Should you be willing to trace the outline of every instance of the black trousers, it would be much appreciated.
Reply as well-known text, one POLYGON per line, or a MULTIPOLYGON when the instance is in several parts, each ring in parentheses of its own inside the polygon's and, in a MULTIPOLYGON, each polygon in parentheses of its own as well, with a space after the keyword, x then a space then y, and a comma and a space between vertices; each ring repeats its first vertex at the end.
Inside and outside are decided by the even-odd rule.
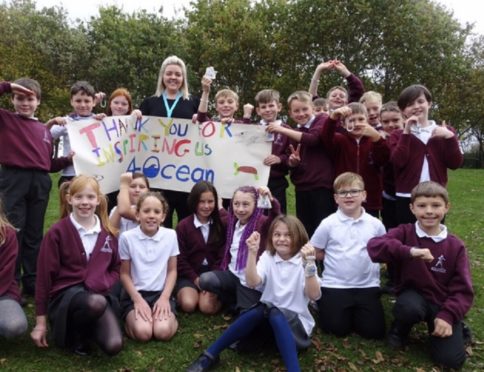
POLYGON ((382 339, 385 335, 385 324, 384 311, 380 299, 380 291, 379 287, 374 287, 370 288, 321 288, 322 293, 319 301, 318 299, 319 317, 319 325, 324 332, 333 334, 339 337, 344 337, 353 332, 354 332, 365 338, 374 339, 382 339))
POLYGON ((407 197, 403 197, 397 196, 396 199, 396 215, 397 223, 400 224, 414 223, 416 222, 416 218, 411 211, 409 206, 411 198, 407 197))
POLYGON ((463 334, 462 321, 457 321, 452 326, 452 335, 444 338, 430 335, 434 329, 434 321, 437 315, 440 310, 439 306, 428 301, 419 293, 412 289, 403 291, 398 297, 393 309, 394 321, 393 325, 402 336, 406 336, 414 325, 422 321, 426 321, 429 332, 429 340, 431 356, 434 362, 449 368, 458 369, 462 366, 465 361, 466 357, 463 334))
POLYGON ((22 282, 24 292, 28 294, 34 294, 35 290, 36 270, 37 258, 43 235, 43 229, 45 213, 48 205, 50 191, 52 182, 48 173, 44 171, 16 168, 2 166, 0 170, 0 191, 7 217, 11 224, 18 229, 17 236, 19 247, 19 253, 17 261, 16 274, 17 281, 22 282))
POLYGON ((286 190, 288 186, 288 180, 284 177, 279 177, 277 178, 269 178, 268 184, 268 188, 270 189, 272 196, 278 200, 280 204, 282 214, 287 214, 287 207, 286 190))
POLYGON ((296 202, 296 215, 301 221, 305 227, 310 238, 322 220, 336 211, 332 190, 325 188, 316 189, 305 191, 300 191, 296 190, 295 196, 296 202))

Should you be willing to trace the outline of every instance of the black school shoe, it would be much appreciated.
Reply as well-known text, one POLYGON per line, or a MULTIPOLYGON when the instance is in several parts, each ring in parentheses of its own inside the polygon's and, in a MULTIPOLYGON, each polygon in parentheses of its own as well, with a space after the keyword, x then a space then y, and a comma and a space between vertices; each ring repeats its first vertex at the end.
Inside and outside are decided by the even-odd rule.
POLYGON ((387 338, 387 343, 390 348, 395 349, 402 349, 406 346, 407 342, 407 335, 405 335, 400 332, 395 324, 393 324, 388 333, 387 338))
POLYGON ((203 372, 207 371, 212 367, 219 363, 219 357, 214 357, 209 353, 206 351, 204 351, 186 370, 186 372, 203 372))

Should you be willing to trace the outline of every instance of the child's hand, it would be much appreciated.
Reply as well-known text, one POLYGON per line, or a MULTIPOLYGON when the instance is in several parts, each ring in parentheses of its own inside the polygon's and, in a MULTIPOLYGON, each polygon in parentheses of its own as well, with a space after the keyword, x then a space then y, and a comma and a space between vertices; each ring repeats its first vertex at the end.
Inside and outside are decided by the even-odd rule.
POLYGON ((259 195, 264 196, 266 196, 267 195, 272 202, 273 198, 273 197, 270 190, 267 186, 260 186, 258 190, 259 195))
POLYGON ((155 303, 153 310, 153 315, 155 320, 164 320, 168 319, 171 315, 172 314, 171 307, 169 300, 167 299, 162 296, 160 296, 160 297, 155 303))
POLYGON ((254 109, 254 106, 252 104, 248 103, 243 106, 243 117, 246 118, 250 118, 254 109))
POLYGON ((31 90, 20 85, 15 83, 10 83, 10 87, 12 95, 13 94, 26 95, 30 96, 31 95, 35 95, 35 93, 31 90))
POLYGON ((333 63, 334 69, 342 76, 346 78, 347 77, 350 75, 351 75, 351 73, 348 69, 342 62, 338 60, 334 60, 333 63))
POLYGON ((75 152, 71 150, 68 154, 67 157, 69 160, 73 160, 72 159, 75 154, 75 152))
POLYGON ((230 124, 235 120, 232 118, 221 118, 220 120, 221 124, 226 125, 226 124, 230 124))
POLYGON ((108 116, 104 113, 97 113, 99 114, 94 114, 93 117, 95 120, 101 121, 108 116))
POLYGON ((135 320, 136 319, 137 321, 138 317, 140 317, 145 321, 151 322, 153 321, 152 316, 152 311, 150 307, 146 301, 141 297, 139 298, 141 299, 134 301, 135 320))
POLYGON ((454 133, 450 130, 447 128, 446 123, 444 120, 441 125, 442 126, 437 126, 432 132, 431 137, 442 137, 446 139, 448 139, 454 137, 454 133))
POLYGON ((260 234, 256 231, 254 231, 249 237, 246 241, 247 246, 250 253, 257 254, 259 250, 260 246, 260 234))
POLYGON ((316 260, 316 251, 312 245, 308 242, 302 247, 300 252, 301 252, 302 261, 305 273, 305 277, 308 278, 314 277, 317 273, 317 267, 315 262, 316 260))
POLYGON ((434 330, 432 334, 432 336, 441 337, 448 337, 452 336, 453 331, 452 330, 452 325, 450 324, 444 320, 439 318, 435 318, 434 321, 434 330))
POLYGON ((328 60, 330 61, 323 62, 318 65, 316 69, 319 72, 327 71, 333 69, 334 67, 333 60, 328 60))
POLYGON ((100 92, 95 93, 94 104, 94 106, 96 106, 103 101, 106 97, 106 93, 100 91, 100 92))
POLYGON ((142 118, 142 113, 139 109, 135 109, 131 112, 131 116, 132 116, 136 117, 137 120, 141 120, 142 118))
POLYGON ((420 259, 426 262, 432 262, 434 259, 433 255, 432 255, 430 250, 427 248, 420 248, 412 247, 410 250, 410 256, 414 258, 420 259))
POLYGON ((201 81, 202 88, 202 92, 208 93, 210 92, 212 80, 211 79, 204 76, 201 81))
POLYGON ((306 243, 301 249, 300 251, 303 261, 312 260, 314 261, 316 258, 316 251, 314 247, 309 243, 306 243))
POLYGON ((266 131, 270 133, 275 133, 282 132, 283 127, 274 122, 270 122, 266 127, 266 131))
POLYGON ((381 137, 381 133, 368 123, 363 123, 365 124, 356 124, 355 126, 355 130, 361 129, 362 130, 361 135, 369 138, 374 142, 378 141, 381 137))
POLYGON ((350 107, 346 106, 343 106, 331 112, 330 117, 330 118, 334 120, 343 119, 346 117, 350 116, 352 113, 352 111, 350 107))
POLYGON ((31 338, 37 347, 48 347, 47 338, 47 329, 46 325, 41 325, 37 324, 33 329, 30 334, 31 338))
POLYGON ((418 118, 416 115, 412 115, 405 120, 404 127, 404 133, 406 134, 410 134, 411 132, 411 127, 417 125, 418 125, 418 118))
POLYGON ((55 117, 47 121, 46 125, 49 129, 54 125, 59 125, 64 126, 67 122, 66 118, 64 117, 55 117))
POLYGON ((290 167, 294 167, 298 166, 301 161, 300 152, 300 144, 298 144, 295 150, 292 144, 288 146, 290 147, 289 148, 291 153, 288 159, 288 163, 290 167))
POLYGON ((131 172, 124 172, 126 173, 122 173, 120 177, 120 185, 122 185, 129 186, 131 183, 133 179, 133 176, 131 172))
POLYGON ((263 164, 267 166, 271 166, 276 164, 280 164, 281 162, 281 158, 275 155, 271 154, 264 159, 263 164))

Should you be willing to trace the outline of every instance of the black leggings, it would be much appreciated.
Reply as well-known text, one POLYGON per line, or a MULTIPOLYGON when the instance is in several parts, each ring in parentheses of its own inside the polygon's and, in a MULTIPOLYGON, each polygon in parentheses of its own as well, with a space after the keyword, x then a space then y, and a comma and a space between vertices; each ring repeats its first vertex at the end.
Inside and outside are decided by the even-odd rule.
POLYGON ((69 305, 68 314, 69 333, 72 337, 76 338, 80 341, 87 339, 92 339, 107 355, 115 355, 121 351, 123 342, 122 333, 116 316, 110 306, 107 300, 103 295, 84 292, 78 292, 72 299, 69 305))

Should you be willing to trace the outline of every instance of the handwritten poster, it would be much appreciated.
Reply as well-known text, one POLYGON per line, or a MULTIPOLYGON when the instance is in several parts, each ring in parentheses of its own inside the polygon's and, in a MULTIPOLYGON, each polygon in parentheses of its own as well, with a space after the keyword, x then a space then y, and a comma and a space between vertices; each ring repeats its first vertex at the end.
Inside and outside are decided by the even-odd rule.
POLYGON ((145 116, 140 119, 130 116, 108 117, 101 121, 91 120, 68 122, 67 127, 72 149, 75 153, 74 164, 77 174, 86 174, 94 176, 99 181, 103 192, 108 193, 119 189, 119 178, 122 172, 142 172, 149 178, 151 188, 175 190, 188 192, 197 181, 205 180, 213 183, 222 197, 230 198, 234 190, 241 185, 263 186, 267 184, 270 167, 263 165, 263 159, 271 153, 271 145, 262 126, 243 124, 225 124, 209 121, 202 124, 194 124, 188 119, 166 118, 145 116))

